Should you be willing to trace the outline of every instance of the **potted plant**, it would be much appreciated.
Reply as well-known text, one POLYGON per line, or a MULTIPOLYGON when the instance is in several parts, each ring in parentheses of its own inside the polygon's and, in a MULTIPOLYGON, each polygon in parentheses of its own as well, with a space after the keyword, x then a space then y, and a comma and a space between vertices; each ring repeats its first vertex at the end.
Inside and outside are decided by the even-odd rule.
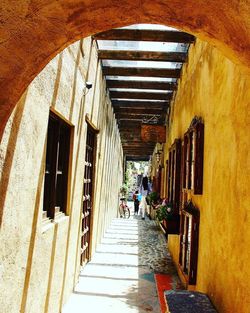
POLYGON ((174 215, 173 205, 170 203, 165 199, 164 199, 161 204, 157 205, 156 208, 156 216, 159 221, 160 222, 164 220, 172 220, 174 215))
POLYGON ((180 218, 179 214, 175 212, 173 204, 167 201, 167 199, 164 199, 161 204, 157 205, 156 208, 156 217, 163 229, 166 234, 179 234, 180 218))
POLYGON ((157 192, 151 192, 146 196, 148 197, 146 197, 149 204, 149 205, 153 205, 156 204, 156 203, 159 198, 159 196, 157 192))

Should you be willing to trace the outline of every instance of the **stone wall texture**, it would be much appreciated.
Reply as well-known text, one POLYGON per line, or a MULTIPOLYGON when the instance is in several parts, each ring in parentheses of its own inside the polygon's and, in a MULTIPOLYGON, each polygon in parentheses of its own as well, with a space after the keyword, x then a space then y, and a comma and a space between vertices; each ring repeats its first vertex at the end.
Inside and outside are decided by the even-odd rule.
MULTIPOLYGON (((188 195, 200 210, 200 226, 197 285, 196 290, 207 293, 221 313, 244 313, 249 312, 250 296, 249 285, 250 269, 249 265, 250 255, 250 210, 249 206, 250 198, 248 189, 250 180, 250 168, 249 145, 250 121, 249 109, 250 93, 250 81, 249 76, 209 44, 197 40, 190 50, 188 63, 184 66, 178 89, 172 109, 167 149, 173 142, 175 138, 182 138, 194 115, 203 117, 205 127, 204 148, 204 164, 203 195, 188 195)), ((179 243, 179 236, 171 235, 169 239, 169 247, 176 263, 178 263, 179 243)))
POLYGON ((98 128, 95 170, 94 202, 92 228, 92 254, 103 233, 113 217, 117 217, 119 187, 122 182, 122 151, 119 134, 110 101, 107 95, 95 44, 89 37, 70 46, 54 58, 29 86, 16 106, 7 124, 2 138, 0 154, 1 184, 0 196, 1 218, 1 230, 0 251, 1 257, 0 280, 1 289, 0 296, 0 311, 5 313, 37 313, 41 312, 58 313, 77 281, 80 269, 80 230, 84 169, 86 133, 87 126, 85 116, 98 128), (50 108, 71 124, 73 128, 71 152, 71 162, 69 180, 69 203, 66 215, 44 226, 42 217, 44 173, 48 119, 50 108), (83 90, 85 80, 94 84, 85 97, 83 90))

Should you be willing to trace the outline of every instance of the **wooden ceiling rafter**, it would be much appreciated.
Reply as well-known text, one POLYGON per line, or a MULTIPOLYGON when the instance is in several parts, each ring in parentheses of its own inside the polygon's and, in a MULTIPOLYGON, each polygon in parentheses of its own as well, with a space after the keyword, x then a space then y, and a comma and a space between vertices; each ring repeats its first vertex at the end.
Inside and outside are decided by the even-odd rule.
POLYGON ((115 88, 134 89, 142 89, 161 90, 176 90, 177 88, 177 83, 173 82, 155 81, 145 81, 127 80, 123 80, 107 79, 106 82, 107 88, 115 88))
POLYGON ((108 66, 104 66, 102 67, 103 71, 103 73, 106 77, 106 75, 111 76, 120 76, 151 77, 172 78, 180 78, 180 74, 181 70, 177 68, 157 68, 137 67, 126 67, 108 66))
POLYGON ((98 55, 99 59, 104 60, 116 60, 137 61, 154 61, 169 62, 182 63, 186 62, 187 57, 187 53, 185 52, 168 52, 148 51, 144 51, 124 50, 98 50, 98 55))
POLYGON ((184 32, 171 30, 155 30, 133 29, 112 29, 107 31, 99 33, 93 36, 95 40, 107 40, 138 41, 142 41, 163 42, 186 43, 192 43, 195 41, 195 37, 192 35, 184 32))
POLYGON ((97 34, 92 37, 96 40, 111 41, 117 41, 118 43, 112 44, 102 43, 100 48, 98 48, 98 56, 102 63, 102 67, 103 73, 106 78, 106 85, 108 89, 114 111, 118 124, 124 154, 126 159, 131 158, 132 160, 149 159, 149 155, 153 153, 155 147, 155 143, 146 143, 141 140, 141 124, 146 121, 150 121, 155 117, 158 125, 164 125, 166 120, 170 104, 174 94, 177 89, 177 81, 180 77, 182 64, 187 61, 188 49, 188 45, 195 41, 195 37, 187 33, 173 30, 155 30, 123 28, 121 29, 114 29, 97 34), (153 51, 149 48, 139 50, 138 48, 146 45, 132 44, 126 46, 126 41, 145 42, 178 43, 183 45, 177 47, 175 52, 167 43, 164 47, 164 52, 161 48, 157 50, 159 46, 163 47, 162 44, 155 45, 153 51), (160 62, 169 62, 174 63, 174 66, 162 66, 160 62), (147 66, 139 67, 137 61, 148 62, 147 66), (127 47, 135 45, 134 50, 127 47), (125 61, 130 61, 130 63, 123 65, 125 61), (115 76, 110 78, 106 76, 115 76))
MULTIPOLYGON (((135 114, 135 115, 139 114, 139 115, 143 114, 147 115, 150 114, 161 114, 166 113, 166 109, 162 108, 155 109, 147 108, 143 108, 137 109, 139 108, 133 108, 133 112, 132 110, 130 114, 135 114)), ((114 108, 114 113, 117 114, 125 114, 129 111, 125 108, 114 108)))
POLYGON ((112 103, 112 104, 114 108, 134 108, 132 109, 139 108, 168 108, 170 103, 170 101, 142 101, 118 100, 114 100, 113 98, 112 103))
POLYGON ((110 98, 113 99, 136 99, 157 100, 171 100, 173 92, 153 92, 133 91, 112 91, 114 90, 110 91, 110 98))

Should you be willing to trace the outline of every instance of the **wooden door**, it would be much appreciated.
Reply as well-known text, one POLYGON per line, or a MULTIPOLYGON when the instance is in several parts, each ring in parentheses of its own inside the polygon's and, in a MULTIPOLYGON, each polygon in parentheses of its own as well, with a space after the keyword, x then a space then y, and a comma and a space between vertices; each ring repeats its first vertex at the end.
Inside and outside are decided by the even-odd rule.
POLYGON ((96 132, 92 129, 90 125, 88 125, 87 132, 85 163, 84 181, 83 188, 83 195, 82 218, 81 241, 81 265, 83 265, 89 261, 90 255, 89 251, 90 253, 91 220, 93 201, 94 166, 95 156, 94 158, 95 150, 96 132))

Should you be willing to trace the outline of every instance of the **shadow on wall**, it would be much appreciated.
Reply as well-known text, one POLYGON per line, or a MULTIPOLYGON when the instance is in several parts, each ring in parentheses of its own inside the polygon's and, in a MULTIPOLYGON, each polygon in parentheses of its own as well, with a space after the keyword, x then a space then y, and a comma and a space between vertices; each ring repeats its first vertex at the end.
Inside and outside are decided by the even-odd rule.
MULTIPOLYGON (((25 106, 28 90, 27 89, 20 100, 13 113, 13 117, 9 121, 10 126, 10 131, 7 146, 6 144, 7 149, 6 154, 4 161, 2 168, 2 175, 0 183, 0 228, 2 224, 3 214, 3 210, 5 203, 6 196, 8 188, 13 159, 15 153, 14 152, 16 145, 21 122, 25 106)), ((1 153, 2 155, 2 151, 0 151, 1 153)), ((8 123, 7 126, 8 129, 8 123)), ((4 140, 4 138, 1 139, 4 140)))
MULTIPOLYGON (((24 284, 23 289, 22 300, 21 304, 20 313, 25 313, 26 309, 27 298, 28 294, 28 290, 30 282, 31 271, 33 260, 34 250, 36 239, 37 232, 37 228, 39 213, 40 204, 41 196, 41 192, 43 183, 44 175, 45 167, 44 169, 45 163, 46 145, 44 145, 43 154, 41 161, 37 190, 35 201, 35 205, 34 209, 33 218, 29 243, 28 258, 27 256, 26 270, 24 284)), ((52 257, 51 260, 53 260, 52 257)))

